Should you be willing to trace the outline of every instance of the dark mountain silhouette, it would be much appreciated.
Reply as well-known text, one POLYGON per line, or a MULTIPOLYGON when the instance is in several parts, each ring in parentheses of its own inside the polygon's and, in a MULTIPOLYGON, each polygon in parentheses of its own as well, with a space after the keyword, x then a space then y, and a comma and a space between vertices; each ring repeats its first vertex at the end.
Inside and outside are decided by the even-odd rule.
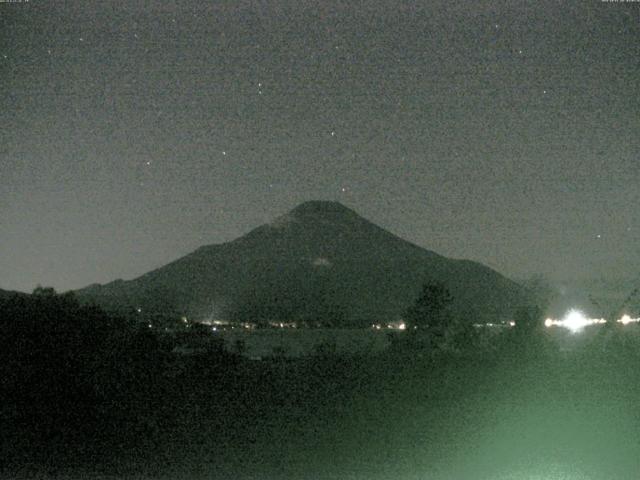
POLYGON ((28 294, 21 292, 13 291, 9 291, 0 289, 0 300, 3 300, 8 299, 12 297, 17 296, 23 297, 28 295, 28 294))
POLYGON ((509 318, 516 307, 524 301, 524 289, 488 267, 472 261, 449 259, 405 241, 368 221, 340 203, 310 200, 272 222, 262 226, 231 242, 203 247, 169 264, 130 281, 117 280, 105 285, 92 285, 76 292, 82 300, 95 302, 107 308, 135 307, 150 311, 186 314, 196 318, 213 317, 243 320, 292 320, 364 326, 375 322, 396 320, 419 294, 423 282, 442 281, 454 296, 453 311, 473 321, 487 319, 496 320, 509 318))

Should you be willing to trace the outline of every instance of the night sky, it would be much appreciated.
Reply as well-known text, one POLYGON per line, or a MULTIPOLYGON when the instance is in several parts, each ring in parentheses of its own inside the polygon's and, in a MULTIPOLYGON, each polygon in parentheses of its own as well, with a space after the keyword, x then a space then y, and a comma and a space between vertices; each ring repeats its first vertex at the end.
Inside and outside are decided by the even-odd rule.
POLYGON ((632 276, 640 272, 640 3, 587 0, 572 2, 467 1, 427 2, 280 1, 178 2, 60 2, 37 0, 8 3, 0 4, 0 288, 31 291, 38 282, 62 290, 138 276, 207 244, 229 241, 310 199, 337 200, 405 239, 444 255, 478 260, 516 279, 540 272, 554 279, 632 276))

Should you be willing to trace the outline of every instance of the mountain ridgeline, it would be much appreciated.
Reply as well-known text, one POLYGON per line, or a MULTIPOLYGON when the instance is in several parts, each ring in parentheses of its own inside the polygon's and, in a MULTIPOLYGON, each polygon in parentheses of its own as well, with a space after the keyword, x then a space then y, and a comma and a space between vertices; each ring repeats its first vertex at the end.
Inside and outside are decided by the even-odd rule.
POLYGON ((410 243, 369 222, 350 209, 337 202, 311 201, 302 204, 273 222, 259 227, 238 239, 222 244, 205 246, 167 265, 129 281, 118 280, 104 285, 92 285, 76 292, 81 300, 96 303, 106 308, 140 308, 149 311, 182 314, 198 319, 211 318, 258 322, 293 321, 344 327, 350 326, 365 327, 373 323, 396 321, 413 302, 425 282, 442 282, 449 288, 454 299, 452 307, 453 313, 471 322, 507 320, 526 298, 523 288, 488 267, 472 261, 450 259, 410 243))
POLYGON ((22 292, 4 290, 0 289, 0 301, 8 299, 12 297, 18 296, 23 297, 28 295, 22 292))

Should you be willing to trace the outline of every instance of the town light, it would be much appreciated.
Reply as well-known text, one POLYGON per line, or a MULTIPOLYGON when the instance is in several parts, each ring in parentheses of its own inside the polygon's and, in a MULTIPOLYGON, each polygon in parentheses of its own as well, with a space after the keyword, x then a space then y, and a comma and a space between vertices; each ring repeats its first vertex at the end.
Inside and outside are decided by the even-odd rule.
POLYGON ((575 333, 581 330, 585 327, 591 325, 604 324, 607 320, 600 318, 588 318, 580 311, 576 309, 572 309, 567 313, 563 319, 559 320, 548 318, 545 321, 545 327, 558 326, 566 328, 575 333))
POLYGON ((632 318, 627 314, 625 314, 616 322, 626 325, 630 323, 636 323, 640 322, 640 318, 632 318))
POLYGON ((584 328, 585 326, 591 324, 590 320, 586 318, 584 314, 578 310, 572 309, 567 314, 562 321, 561 325, 573 332, 577 332, 584 328))

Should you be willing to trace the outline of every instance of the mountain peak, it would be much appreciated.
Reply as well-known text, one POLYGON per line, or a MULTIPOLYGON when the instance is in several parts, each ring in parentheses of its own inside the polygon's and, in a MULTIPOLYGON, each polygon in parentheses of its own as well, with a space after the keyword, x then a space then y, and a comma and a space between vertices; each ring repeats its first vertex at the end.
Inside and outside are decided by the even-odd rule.
POLYGON ((343 216, 345 215, 353 217, 359 217, 357 213, 337 201, 331 201, 313 200, 302 203, 293 209, 289 214, 296 217, 319 216, 337 216, 335 215, 343 216))
MULTIPOLYGON (((280 229, 285 228, 293 224, 316 225, 331 223, 337 225, 351 225, 368 223, 354 211, 340 203, 335 201, 311 200, 300 204, 285 214, 278 217, 273 221, 265 226, 267 227, 280 229)), ((264 226, 255 230, 260 232, 264 226)))

